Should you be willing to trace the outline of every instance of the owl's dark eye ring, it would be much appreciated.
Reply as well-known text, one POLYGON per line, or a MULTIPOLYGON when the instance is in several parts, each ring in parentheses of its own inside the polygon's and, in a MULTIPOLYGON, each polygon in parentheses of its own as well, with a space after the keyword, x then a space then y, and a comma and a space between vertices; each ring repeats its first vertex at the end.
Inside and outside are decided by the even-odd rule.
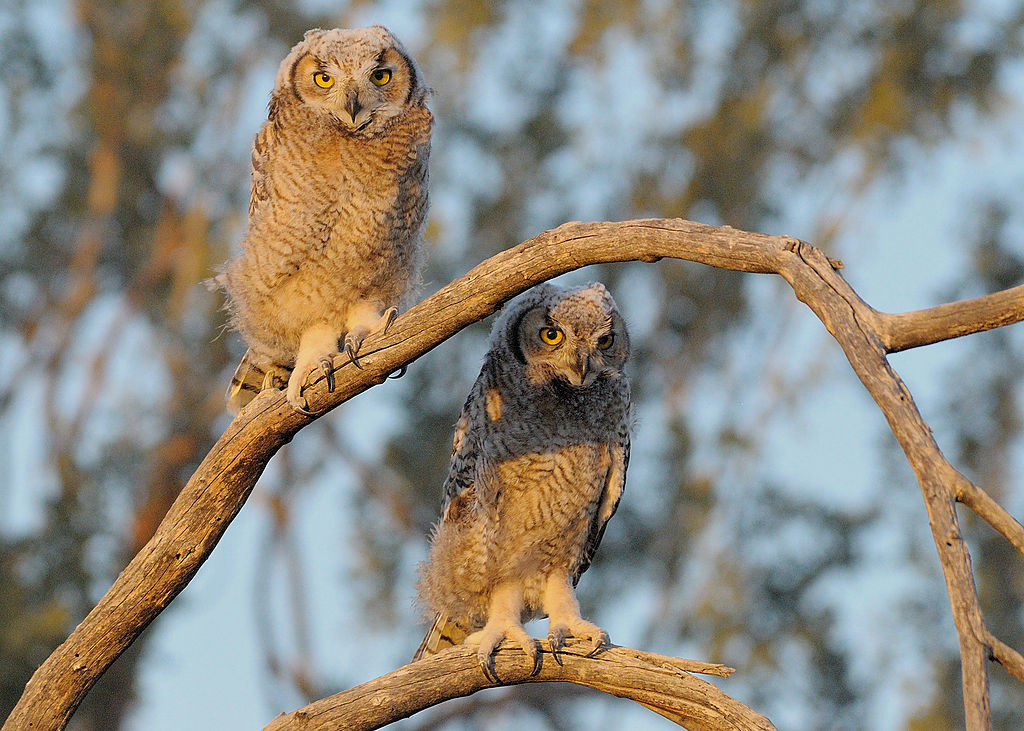
POLYGON ((613 345, 614 341, 614 336, 612 333, 608 333, 599 337, 596 344, 599 349, 603 350, 607 350, 613 345))
POLYGON ((564 339, 564 333, 556 327, 545 327, 540 330, 539 334, 542 341, 547 344, 553 346, 559 345, 564 339))
POLYGON ((334 78, 330 75, 324 72, 318 72, 313 75, 314 84, 319 87, 325 89, 331 88, 334 84, 334 78))
POLYGON ((370 79, 372 83, 378 86, 384 86, 390 82, 392 75, 390 70, 386 68, 381 67, 374 70, 370 75, 370 79))

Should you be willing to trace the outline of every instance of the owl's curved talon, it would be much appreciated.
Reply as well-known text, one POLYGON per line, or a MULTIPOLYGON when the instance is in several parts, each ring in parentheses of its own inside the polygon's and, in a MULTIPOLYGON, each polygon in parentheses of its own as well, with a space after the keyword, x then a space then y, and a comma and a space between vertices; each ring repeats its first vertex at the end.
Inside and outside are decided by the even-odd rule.
POLYGON ((591 658, 598 654, 608 643, 599 639, 595 639, 592 647, 585 655, 586 658, 591 658))
POLYGON ((388 376, 389 379, 397 379, 401 378, 406 374, 408 369, 407 365, 402 365, 399 370, 393 373, 388 376))
POLYGON ((335 389, 335 380, 333 364, 333 357, 323 356, 319 362, 320 368, 324 375, 326 380, 329 392, 333 393, 335 389))
POLYGON ((357 352, 362 343, 362 338, 357 339, 350 334, 346 334, 344 344, 344 351, 354 366, 362 371, 362 367, 357 357, 357 352))
POLYGON ((397 307, 391 306, 382 315, 381 320, 374 332, 386 333, 397 317, 398 312, 397 307))
POLYGON ((561 651, 565 646, 565 639, 569 636, 567 628, 563 627, 557 627, 550 630, 548 634, 548 640, 551 647, 551 653, 556 663, 560 666, 562 665, 561 655, 561 651))
POLYGON ((571 637, 581 642, 589 641, 590 646, 585 653, 585 657, 592 657, 611 643, 609 636, 601 627, 577 617, 564 623, 560 621, 550 626, 548 636, 554 658, 560 665, 559 652, 566 647, 566 639, 571 637))
POLYGON ((502 683, 497 675, 494 663, 494 656, 492 652, 484 655, 482 651, 478 651, 478 662, 482 671, 489 682, 499 685, 502 683))
POLYGON ((607 633, 602 630, 591 638, 592 646, 585 655, 585 657, 589 658, 593 657, 601 651, 605 647, 610 644, 610 639, 607 633))
POLYGON ((289 403, 294 411, 295 411, 306 416, 313 417, 318 415, 308 409, 308 404, 303 397, 299 396, 305 406, 300 406, 299 403, 289 400, 289 403))

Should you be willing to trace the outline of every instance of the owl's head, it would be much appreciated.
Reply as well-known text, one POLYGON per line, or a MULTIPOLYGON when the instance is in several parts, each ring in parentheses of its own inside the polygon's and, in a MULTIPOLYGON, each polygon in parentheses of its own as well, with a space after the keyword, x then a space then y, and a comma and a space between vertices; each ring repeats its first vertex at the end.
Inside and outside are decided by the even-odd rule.
POLYGON ((366 28, 322 30, 314 29, 306 32, 303 40, 294 47, 279 67, 275 85, 275 96, 283 92, 293 95, 314 113, 324 115, 348 133, 370 136, 383 130, 393 120, 411 107, 423 104, 428 90, 416 63, 393 34, 381 25, 366 28))
POLYGON ((630 353, 629 339, 625 323, 612 297, 601 283, 594 283, 568 290, 544 283, 526 293, 508 307, 495 327, 495 337, 505 338, 515 357, 524 365, 527 378, 536 385, 558 380, 576 388, 588 388, 599 379, 620 377, 630 353))

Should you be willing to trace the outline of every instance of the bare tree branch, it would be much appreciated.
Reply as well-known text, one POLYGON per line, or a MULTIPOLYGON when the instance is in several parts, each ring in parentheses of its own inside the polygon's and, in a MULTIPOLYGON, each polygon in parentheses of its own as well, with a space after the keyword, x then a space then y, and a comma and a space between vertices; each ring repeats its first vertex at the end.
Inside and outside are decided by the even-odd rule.
MULTIPOLYGON (((470 324, 487 316, 514 295, 540 282, 589 264, 637 260, 651 262, 668 256, 737 271, 781 274, 839 342, 858 376, 882 410, 916 474, 926 505, 960 640, 966 721, 968 729, 989 727, 987 659, 998 657, 1016 667, 1016 660, 999 645, 997 652, 982 616, 966 544, 962 539, 955 509, 956 499, 971 500, 986 521, 999 514, 943 456, 905 386, 886 360, 886 352, 984 330, 1021 319, 1020 288, 984 298, 902 315, 886 315, 870 308, 834 270, 832 263, 816 248, 796 240, 673 219, 652 219, 614 223, 568 223, 490 258, 399 317, 388 332, 365 340, 359 370, 341 356, 335 361, 337 389, 329 394, 322 376, 305 391, 308 403, 323 414, 375 384, 470 324), (993 312, 1005 306, 1008 315, 993 312), (926 334, 914 336, 915 326, 926 334)), ((279 391, 265 391, 233 420, 183 489, 149 543, 133 559, 89 615, 37 670, 3 729, 61 729, 96 679, 189 582, 246 500, 269 459, 312 419, 290 409, 279 391)), ((1001 533, 1009 538, 1016 532, 1000 517, 1001 533)))
MULTIPOLYGON (((555 660, 546 641, 542 641, 541 663, 537 673, 521 648, 507 644, 496 653, 496 671, 504 686, 526 682, 567 681, 633 700, 693 731, 708 729, 775 729, 769 721, 710 684, 689 674, 695 672, 727 677, 734 669, 722 666, 641 652, 630 648, 611 647, 588 659, 585 648, 566 647, 555 660)), ((353 731, 376 729, 448 699, 467 695, 496 685, 481 673, 475 650, 459 645, 432 657, 417 661, 349 690, 315 702, 272 721, 263 731, 308 731, 344 728, 353 731)))
POLYGON ((1018 322, 1024 319, 1024 285, 980 297, 941 305, 932 308, 899 314, 887 314, 875 312, 879 319, 877 326, 887 352, 893 353, 1018 322))
POLYGON ((1011 544, 1024 557, 1024 527, 1004 509, 985 491, 964 478, 959 472, 953 476, 953 487, 956 499, 961 503, 970 508, 983 519, 987 522, 1011 544))

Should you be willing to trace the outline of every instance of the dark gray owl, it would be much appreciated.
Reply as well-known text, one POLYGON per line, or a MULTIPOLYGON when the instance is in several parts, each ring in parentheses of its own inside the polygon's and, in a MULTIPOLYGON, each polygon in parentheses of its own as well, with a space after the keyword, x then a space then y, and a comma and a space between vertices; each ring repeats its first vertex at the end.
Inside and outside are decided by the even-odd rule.
POLYGON ((287 376, 287 400, 295 409, 309 413, 301 391, 312 368, 320 367, 333 390, 333 359, 341 344, 354 363, 363 338, 388 327, 417 281, 424 219, 428 208, 427 178, 432 116, 426 105, 428 90, 413 59, 386 27, 375 26, 357 29, 310 30, 280 64, 268 109, 268 117, 253 144, 251 193, 248 224, 239 255, 228 262, 215 281, 227 291, 232 326, 241 332, 249 348, 229 389, 229 409, 237 411, 263 388, 276 385, 287 376))
POLYGON ((609 639, 602 629, 580 617, 574 587, 589 565, 622 495, 629 455, 630 387, 623 369, 631 351, 627 330, 611 296, 601 283, 567 290, 544 283, 508 305, 493 327, 490 349, 457 423, 449 475, 444 485, 444 512, 434 531, 429 559, 420 565, 419 600, 435 621, 414 657, 418 658, 462 642, 474 645, 485 672, 493 672, 493 652, 505 637, 517 643, 537 662, 536 644, 521 625, 533 617, 549 616, 549 640, 558 649, 569 635, 590 641, 594 651, 609 639))

